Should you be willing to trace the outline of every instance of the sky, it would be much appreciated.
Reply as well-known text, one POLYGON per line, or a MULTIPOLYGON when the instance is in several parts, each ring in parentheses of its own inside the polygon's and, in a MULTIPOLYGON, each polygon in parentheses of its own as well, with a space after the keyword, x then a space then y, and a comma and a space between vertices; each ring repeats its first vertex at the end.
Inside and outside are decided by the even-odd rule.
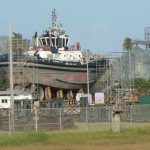
POLYGON ((51 13, 53 9, 56 9, 57 17, 58 15, 57 22, 58 24, 61 23, 65 29, 67 34, 71 36, 70 44, 74 44, 75 42, 80 41, 82 49, 88 49, 91 51, 98 53, 121 52, 124 39, 127 37, 134 39, 144 39, 144 27, 150 27, 150 17, 149 19, 150 11, 150 0, 5 0, 1 0, 0 7, 0 35, 8 35, 8 23, 11 19, 12 27, 12 32, 21 33, 24 38, 31 38, 37 31, 38 35, 39 35, 51 25, 51 13))

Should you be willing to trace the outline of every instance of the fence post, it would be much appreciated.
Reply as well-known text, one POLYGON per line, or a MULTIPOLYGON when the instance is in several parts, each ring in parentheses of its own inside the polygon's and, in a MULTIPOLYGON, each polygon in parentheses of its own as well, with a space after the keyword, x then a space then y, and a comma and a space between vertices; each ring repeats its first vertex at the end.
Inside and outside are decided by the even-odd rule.
POLYGON ((9 134, 12 135, 15 131, 14 118, 14 109, 10 109, 9 112, 9 117, 8 115, 9 119, 9 134))
POLYGON ((9 115, 8 113, 9 121, 9 134, 11 137, 11 119, 10 121, 11 115, 10 117, 11 114, 9 109, 9 115))
POLYGON ((109 105, 109 125, 111 129, 111 121, 112 115, 111 117, 112 113, 112 109, 109 105))
POLYGON ((88 123, 88 109, 86 105, 86 123, 88 123))
POLYGON ((61 109, 60 107, 59 118, 60 130, 62 129, 62 117, 61 114, 62 116, 61 109))
POLYGON ((130 124, 132 124, 132 104, 130 107, 130 124))
POLYGON ((38 129, 38 115, 37 117, 38 113, 37 115, 37 109, 35 109, 35 128, 37 133, 38 129))

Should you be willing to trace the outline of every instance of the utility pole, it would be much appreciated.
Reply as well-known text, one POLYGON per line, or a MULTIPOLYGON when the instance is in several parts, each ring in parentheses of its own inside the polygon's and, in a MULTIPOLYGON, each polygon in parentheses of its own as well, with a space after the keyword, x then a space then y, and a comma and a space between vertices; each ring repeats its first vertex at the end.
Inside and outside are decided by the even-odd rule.
POLYGON ((89 70, 88 65, 89 61, 88 54, 88 49, 86 52, 87 55, 86 56, 87 69, 87 88, 88 100, 88 104, 90 99, 89 96, 89 70))
POLYGON ((10 19, 9 21, 9 59, 10 63, 9 61, 10 65, 10 136, 13 132, 14 134, 14 86, 13 82, 14 84, 13 79, 13 59, 12 44, 12 28, 10 19))

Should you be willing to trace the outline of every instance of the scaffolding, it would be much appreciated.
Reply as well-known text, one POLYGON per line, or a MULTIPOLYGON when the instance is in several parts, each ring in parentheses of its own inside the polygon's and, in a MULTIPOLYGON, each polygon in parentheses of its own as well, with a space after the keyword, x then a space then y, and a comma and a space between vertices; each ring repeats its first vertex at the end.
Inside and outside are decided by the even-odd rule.
POLYGON ((105 66, 109 66, 104 70, 106 70, 104 74, 102 75, 97 84, 102 88, 105 95, 105 103, 117 103, 122 99, 124 92, 124 91, 129 90, 131 94, 131 91, 132 93, 134 87, 134 83, 132 80, 134 77, 134 71, 135 59, 132 59, 134 58, 130 56, 128 52, 114 52, 107 54, 107 59, 110 60, 106 62, 109 63, 105 66))
POLYGON ((108 58, 104 57, 105 61, 104 62, 106 63, 100 63, 96 62, 96 78, 97 80, 95 84, 91 90, 93 93, 97 92, 98 91, 102 91, 104 89, 106 80, 107 80, 106 77, 107 76, 105 76, 109 66, 109 62, 108 58))
POLYGON ((27 56, 29 55, 25 55, 25 52, 27 52, 29 48, 29 41, 25 39, 22 38, 22 35, 18 34, 15 33, 13 38, 12 39, 12 48, 14 57, 13 59, 15 60, 13 64, 13 68, 14 82, 14 87, 19 90, 25 90, 26 87, 33 82, 34 74, 34 69, 35 69, 34 67, 30 69, 29 68, 29 64, 26 62, 30 60, 31 61, 30 57, 27 56))
POLYGON ((145 27, 144 29, 145 41, 148 41, 149 43, 145 45, 147 51, 148 49, 150 52, 150 27, 145 27))

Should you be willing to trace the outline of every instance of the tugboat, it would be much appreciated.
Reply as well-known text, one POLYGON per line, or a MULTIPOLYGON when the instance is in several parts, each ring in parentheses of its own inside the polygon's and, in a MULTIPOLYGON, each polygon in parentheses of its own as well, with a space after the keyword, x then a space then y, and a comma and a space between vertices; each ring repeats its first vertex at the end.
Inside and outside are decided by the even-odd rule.
MULTIPOLYGON (((51 87, 63 90, 78 90, 82 89, 86 91, 87 87, 87 82, 91 88, 97 80, 104 74, 108 66, 107 67, 108 62, 107 58, 97 55, 93 55, 85 50, 81 50, 80 42, 76 42, 76 44, 69 46, 70 37, 66 34, 64 29, 62 25, 56 25, 56 19, 57 17, 54 9, 52 12, 52 26, 42 34, 39 38, 35 32, 35 44, 29 48, 29 50, 24 53, 22 57, 28 57, 27 61, 24 64, 24 66, 28 72, 34 72, 34 78, 32 82, 39 87, 41 87, 41 92, 43 89, 43 99, 44 97, 44 88, 51 87), (38 69, 33 71, 33 67, 38 69)), ((8 57, 5 55, 0 55, 0 66, 1 72, 6 79, 8 79, 9 67, 8 57)), ((13 59, 13 63, 15 64, 19 63, 14 55, 13 59)))

